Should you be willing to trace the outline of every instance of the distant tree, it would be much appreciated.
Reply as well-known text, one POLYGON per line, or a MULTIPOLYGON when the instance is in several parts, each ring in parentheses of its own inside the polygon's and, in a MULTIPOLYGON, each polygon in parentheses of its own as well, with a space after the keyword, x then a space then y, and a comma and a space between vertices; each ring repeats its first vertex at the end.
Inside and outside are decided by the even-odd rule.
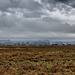
POLYGON ((40 43, 39 46, 42 46, 40 43))
POLYGON ((19 46, 20 44, 18 41, 17 45, 19 46))
POLYGON ((22 42, 22 46, 26 45, 24 44, 26 43, 22 42))
POLYGON ((46 43, 45 46, 48 46, 46 43))

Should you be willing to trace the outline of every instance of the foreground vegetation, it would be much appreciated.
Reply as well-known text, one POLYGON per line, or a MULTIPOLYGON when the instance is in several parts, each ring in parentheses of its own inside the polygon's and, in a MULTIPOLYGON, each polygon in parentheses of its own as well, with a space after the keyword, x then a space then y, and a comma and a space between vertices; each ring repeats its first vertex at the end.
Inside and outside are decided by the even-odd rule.
POLYGON ((39 46, 41 47, 37 46, 0 46, 0 75, 75 75, 75 46, 39 46))

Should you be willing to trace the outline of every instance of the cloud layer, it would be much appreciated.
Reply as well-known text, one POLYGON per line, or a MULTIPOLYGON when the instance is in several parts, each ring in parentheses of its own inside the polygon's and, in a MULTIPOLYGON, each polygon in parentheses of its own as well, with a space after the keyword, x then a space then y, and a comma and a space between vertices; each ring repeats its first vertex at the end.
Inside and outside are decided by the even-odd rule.
POLYGON ((74 0, 71 1, 67 0, 0 0, 0 38, 10 38, 8 39, 15 38, 19 38, 36 39, 40 39, 57 38, 75 38, 75 10, 74 6, 75 2, 74 0))

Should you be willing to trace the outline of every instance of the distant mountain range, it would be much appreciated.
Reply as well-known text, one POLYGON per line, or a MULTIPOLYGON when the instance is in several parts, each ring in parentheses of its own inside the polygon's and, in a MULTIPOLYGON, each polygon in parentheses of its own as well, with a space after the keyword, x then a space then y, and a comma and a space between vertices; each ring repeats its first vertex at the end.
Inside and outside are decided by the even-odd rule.
POLYGON ((46 45, 44 46, 55 45, 75 45, 75 41, 54 41, 44 40, 32 41, 17 41, 5 40, 0 40, 0 45, 25 45, 29 46, 30 45, 39 46, 43 46, 46 45))

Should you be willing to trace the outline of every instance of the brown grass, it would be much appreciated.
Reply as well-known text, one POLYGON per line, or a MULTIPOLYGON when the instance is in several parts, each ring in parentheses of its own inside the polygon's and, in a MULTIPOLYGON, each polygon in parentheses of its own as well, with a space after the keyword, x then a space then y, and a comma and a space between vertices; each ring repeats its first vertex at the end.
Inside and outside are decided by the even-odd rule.
POLYGON ((41 47, 37 46, 0 46, 0 75, 75 75, 75 46, 39 46, 41 47))

